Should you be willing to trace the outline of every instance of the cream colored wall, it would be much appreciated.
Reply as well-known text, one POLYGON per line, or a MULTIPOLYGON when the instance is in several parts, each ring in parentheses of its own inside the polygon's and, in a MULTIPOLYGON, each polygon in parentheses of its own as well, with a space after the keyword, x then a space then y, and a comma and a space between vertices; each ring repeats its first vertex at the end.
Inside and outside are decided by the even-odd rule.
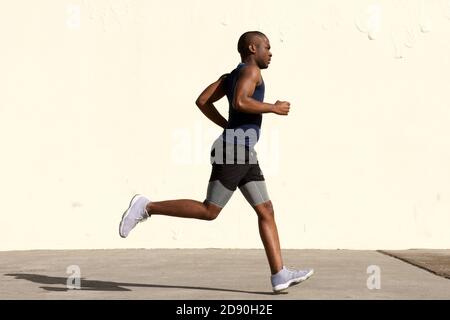
MULTIPOLYGON (((208 153, 211 142, 221 132, 197 110, 194 101, 205 86, 235 67, 239 61, 235 44, 244 31, 257 29, 266 33, 271 41, 273 56, 271 67, 263 72, 266 85, 266 101, 289 100, 293 108, 288 118, 265 114, 259 150, 260 160, 274 205, 283 248, 345 248, 349 249, 450 248, 450 2, 437 0, 400 0, 218 1, 56 0, 24 1, 1 0, 0 5, 0 143, 1 147, 0 186, 0 250, 31 249, 146 247, 151 248, 261 248, 256 217, 240 193, 236 193, 218 219, 212 223, 155 216, 140 226, 125 240, 118 236, 118 222, 133 193, 145 193, 154 200, 191 198, 203 201, 210 172, 208 153)), ((216 105, 224 115, 228 110, 224 99, 216 105)))

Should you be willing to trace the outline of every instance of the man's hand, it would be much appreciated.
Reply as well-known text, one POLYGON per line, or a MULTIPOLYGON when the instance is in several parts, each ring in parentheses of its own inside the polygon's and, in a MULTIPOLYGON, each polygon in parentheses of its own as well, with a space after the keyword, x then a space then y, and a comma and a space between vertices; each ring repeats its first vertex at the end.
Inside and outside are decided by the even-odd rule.
POLYGON ((275 104, 274 103, 273 113, 280 115, 288 115, 290 108, 290 103, 286 101, 281 101, 277 100, 275 104))

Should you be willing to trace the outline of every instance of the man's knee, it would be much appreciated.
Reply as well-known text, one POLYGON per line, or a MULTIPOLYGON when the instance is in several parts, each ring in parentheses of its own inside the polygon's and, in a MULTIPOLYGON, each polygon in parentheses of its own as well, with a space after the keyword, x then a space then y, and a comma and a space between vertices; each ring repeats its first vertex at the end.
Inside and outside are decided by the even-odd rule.
POLYGON ((255 205, 255 209, 259 217, 264 218, 273 218, 274 216, 274 209, 271 201, 270 200, 256 206, 255 205))
POLYGON ((205 200, 204 203, 206 207, 206 215, 205 220, 209 220, 210 221, 215 220, 218 216, 222 209, 222 208, 216 205, 205 200))

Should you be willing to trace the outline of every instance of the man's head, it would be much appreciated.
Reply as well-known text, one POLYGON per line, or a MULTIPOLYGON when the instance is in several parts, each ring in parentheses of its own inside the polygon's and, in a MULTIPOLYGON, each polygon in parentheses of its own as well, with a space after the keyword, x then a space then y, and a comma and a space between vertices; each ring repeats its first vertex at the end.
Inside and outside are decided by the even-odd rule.
POLYGON ((248 61, 248 59, 252 59, 256 62, 260 69, 264 69, 268 68, 272 55, 270 51, 270 43, 267 37, 262 33, 258 31, 249 31, 241 35, 238 42, 238 52, 240 53, 242 61, 248 61))

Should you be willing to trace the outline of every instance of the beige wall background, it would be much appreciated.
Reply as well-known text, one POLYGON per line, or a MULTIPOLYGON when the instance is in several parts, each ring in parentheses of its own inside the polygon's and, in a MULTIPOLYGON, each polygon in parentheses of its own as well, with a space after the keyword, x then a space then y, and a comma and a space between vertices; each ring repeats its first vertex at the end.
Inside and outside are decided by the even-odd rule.
MULTIPOLYGON (((265 115, 258 151, 276 213, 283 248, 397 249, 406 248, 450 248, 450 0, 386 0, 230 1, 58 0, 0 0, 0 143, 1 147, 0 186, 0 250, 93 248, 261 248, 256 216, 238 191, 216 221, 208 222, 156 216, 140 226, 125 240, 118 236, 119 221, 133 193, 145 193, 154 201, 189 197, 203 202, 210 173, 208 153, 212 140, 222 132, 197 111, 194 101, 204 87, 239 64, 236 42, 243 32, 256 29, 265 32, 271 41, 273 56, 271 67, 263 72, 266 88, 266 101, 289 100, 293 110, 288 117, 265 115)), ((216 105, 225 116, 228 108, 224 98, 216 105)))

